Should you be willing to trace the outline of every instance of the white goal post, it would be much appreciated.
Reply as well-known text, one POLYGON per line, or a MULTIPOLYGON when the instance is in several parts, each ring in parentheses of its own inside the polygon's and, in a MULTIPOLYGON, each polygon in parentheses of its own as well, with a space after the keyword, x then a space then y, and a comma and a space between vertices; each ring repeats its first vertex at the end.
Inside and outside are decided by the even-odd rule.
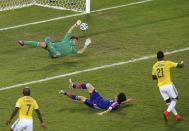
POLYGON ((0 11, 2 11, 16 9, 31 6, 35 5, 45 7, 56 9, 65 10, 71 10, 77 12, 81 12, 90 13, 90 0, 0 0, 0 11))

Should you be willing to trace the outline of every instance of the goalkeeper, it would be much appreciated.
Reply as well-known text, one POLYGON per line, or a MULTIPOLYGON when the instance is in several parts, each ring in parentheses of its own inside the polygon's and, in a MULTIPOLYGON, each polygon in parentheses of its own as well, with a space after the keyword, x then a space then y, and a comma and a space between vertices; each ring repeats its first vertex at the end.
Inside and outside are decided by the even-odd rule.
POLYGON ((59 42, 55 42, 57 43, 51 41, 50 37, 46 37, 44 40, 44 42, 30 41, 26 41, 18 40, 18 44, 21 46, 27 45, 30 46, 35 47, 39 47, 47 50, 48 52, 48 56, 51 58, 57 58, 62 56, 66 56, 72 54, 83 54, 86 50, 89 45, 90 45, 91 41, 91 39, 90 38, 86 39, 84 46, 84 47, 80 49, 77 49, 73 46, 77 45, 78 39, 78 37, 76 36, 72 36, 72 31, 81 24, 81 20, 77 20, 77 22, 73 25, 70 28, 63 39, 59 42))

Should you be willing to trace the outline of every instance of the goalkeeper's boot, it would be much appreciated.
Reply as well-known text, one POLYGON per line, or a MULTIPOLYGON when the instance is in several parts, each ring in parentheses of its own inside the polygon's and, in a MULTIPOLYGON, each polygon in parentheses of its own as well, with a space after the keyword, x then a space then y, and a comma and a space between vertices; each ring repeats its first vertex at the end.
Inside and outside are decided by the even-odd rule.
POLYGON ((20 46, 24 46, 24 41, 23 40, 19 40, 17 41, 20 46))
POLYGON ((163 113, 165 121, 168 121, 168 118, 169 112, 166 111, 163 113))
POLYGON ((176 121, 179 121, 183 118, 181 116, 177 114, 176 117, 176 121))
POLYGON ((71 79, 70 77, 69 82, 68 84, 70 89, 73 89, 73 83, 71 79))
POLYGON ((66 95, 68 93, 64 90, 60 90, 59 93, 59 94, 66 95))

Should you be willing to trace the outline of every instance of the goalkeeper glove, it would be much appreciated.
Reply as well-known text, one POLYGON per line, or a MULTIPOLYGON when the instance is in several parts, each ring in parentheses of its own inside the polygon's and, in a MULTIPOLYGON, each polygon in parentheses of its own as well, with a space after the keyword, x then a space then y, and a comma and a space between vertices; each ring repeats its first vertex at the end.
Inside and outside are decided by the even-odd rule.
POLYGON ((81 20, 77 20, 77 22, 75 24, 76 28, 77 27, 81 24, 81 20))
POLYGON ((84 48, 87 48, 91 43, 91 39, 89 38, 87 38, 85 42, 84 48))

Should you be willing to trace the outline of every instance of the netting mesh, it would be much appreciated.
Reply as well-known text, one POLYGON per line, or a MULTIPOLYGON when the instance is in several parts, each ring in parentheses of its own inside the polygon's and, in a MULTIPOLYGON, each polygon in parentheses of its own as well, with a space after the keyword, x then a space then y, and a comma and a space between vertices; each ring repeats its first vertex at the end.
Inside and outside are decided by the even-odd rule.
POLYGON ((36 0, 36 5, 50 7, 50 8, 63 9, 72 10, 80 12, 85 11, 85 0, 36 0))
POLYGON ((86 7, 86 0, 0 0, 0 11, 7 10, 15 9, 24 7, 28 6, 35 5, 46 7, 58 9, 68 10, 72 10, 78 12, 84 12, 86 7))
POLYGON ((33 0, 0 0, 0 11, 6 10, 17 9, 15 8, 20 8, 28 6, 31 6, 33 2, 33 0))

